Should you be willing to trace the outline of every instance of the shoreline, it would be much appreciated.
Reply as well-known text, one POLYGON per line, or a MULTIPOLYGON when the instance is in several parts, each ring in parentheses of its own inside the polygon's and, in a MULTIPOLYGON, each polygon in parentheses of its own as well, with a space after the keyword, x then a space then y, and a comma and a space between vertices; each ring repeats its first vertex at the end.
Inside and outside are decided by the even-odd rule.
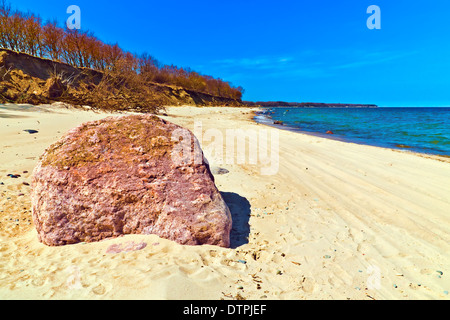
MULTIPOLYGON (((219 163, 215 154, 209 154, 211 141, 203 141, 202 147, 212 167, 226 168, 229 173, 213 175, 217 186, 229 207, 234 221, 232 235, 239 240, 237 247, 228 249, 211 246, 182 246, 153 235, 129 235, 96 243, 83 243, 61 247, 48 247, 38 242, 31 218, 28 181, 37 159, 47 147, 76 125, 115 114, 52 107, 49 113, 27 112, 27 118, 3 118, 0 127, 1 138, 0 187, 0 299, 231 299, 324 300, 449 299, 450 281, 450 245, 447 240, 450 233, 449 167, 447 163, 388 149, 342 142, 273 128, 279 135, 279 171, 269 177, 259 174, 260 164, 219 163), (106 251, 112 245, 131 242, 147 242, 147 247, 139 251, 111 254, 106 251), (24 129, 37 129, 37 134, 25 133, 24 129), (9 173, 22 175, 16 179, 8 177, 9 173)), ((253 121, 253 109, 246 107, 182 107, 167 107, 167 116, 160 117, 194 131, 195 121, 201 122, 203 132, 213 129, 223 132, 231 128, 259 131, 268 128, 253 121)), ((15 115, 25 115, 16 110, 15 115)))
POLYGON ((253 117, 253 121, 270 127, 293 132, 301 134, 309 135, 342 142, 375 147, 379 148, 388 149, 397 152, 403 152, 413 154, 421 157, 434 159, 439 161, 446 162, 450 163, 450 155, 444 155, 440 154, 432 153, 421 152, 416 150, 409 150, 409 147, 392 147, 385 145, 373 143, 373 144, 362 142, 348 138, 342 137, 338 137, 324 133, 304 131, 299 128, 287 125, 274 124, 271 117, 263 113, 264 109, 263 108, 259 108, 262 112, 258 115, 255 111, 255 116, 253 117), (258 121, 258 117, 265 120, 258 121))

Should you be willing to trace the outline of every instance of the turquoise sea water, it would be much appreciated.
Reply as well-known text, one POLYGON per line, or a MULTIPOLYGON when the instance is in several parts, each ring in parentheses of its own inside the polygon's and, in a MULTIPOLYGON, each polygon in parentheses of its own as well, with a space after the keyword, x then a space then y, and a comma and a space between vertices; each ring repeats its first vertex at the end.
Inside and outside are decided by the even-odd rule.
POLYGON ((450 108, 377 108, 371 109, 349 108, 265 108, 264 112, 256 116, 256 121, 271 124, 274 120, 282 121, 284 128, 302 132, 315 134, 346 141, 383 147, 400 149, 423 153, 450 156, 450 108), (327 135, 326 131, 332 131, 334 135, 327 135))

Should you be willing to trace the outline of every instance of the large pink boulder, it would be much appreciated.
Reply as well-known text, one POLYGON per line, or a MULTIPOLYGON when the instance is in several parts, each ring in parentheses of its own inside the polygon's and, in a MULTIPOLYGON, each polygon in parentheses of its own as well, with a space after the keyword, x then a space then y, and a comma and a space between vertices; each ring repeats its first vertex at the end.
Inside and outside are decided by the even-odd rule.
POLYGON ((47 149, 33 172, 32 181, 32 201, 33 217, 40 241, 51 246, 97 241, 127 234, 154 234, 181 244, 194 245, 210 244, 226 247, 230 246, 231 214, 215 184, 213 176, 196 139, 190 131, 152 115, 133 115, 121 117, 109 117, 103 120, 86 123, 70 131, 61 139, 47 149))

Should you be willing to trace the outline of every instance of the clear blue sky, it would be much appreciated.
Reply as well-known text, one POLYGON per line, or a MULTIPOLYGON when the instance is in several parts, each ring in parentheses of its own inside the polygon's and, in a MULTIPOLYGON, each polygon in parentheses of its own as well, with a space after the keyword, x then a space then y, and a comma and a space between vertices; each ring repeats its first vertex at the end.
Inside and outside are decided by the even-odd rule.
POLYGON ((104 42, 117 43, 125 50, 138 53, 148 52, 163 63, 185 67, 229 81, 246 89, 244 100, 259 101, 276 100, 306 102, 374 103, 380 106, 450 106, 450 0, 369 0, 298 0, 294 1, 236 0, 219 1, 211 0, 156 1, 152 0, 129 1, 43 0, 9 0, 14 8, 39 14, 44 20, 55 18, 63 24, 67 18, 66 8, 73 3, 81 8, 81 27, 92 31, 104 42), (378 5, 381 10, 381 30, 369 30, 365 24, 369 16, 366 12, 369 5, 378 5))

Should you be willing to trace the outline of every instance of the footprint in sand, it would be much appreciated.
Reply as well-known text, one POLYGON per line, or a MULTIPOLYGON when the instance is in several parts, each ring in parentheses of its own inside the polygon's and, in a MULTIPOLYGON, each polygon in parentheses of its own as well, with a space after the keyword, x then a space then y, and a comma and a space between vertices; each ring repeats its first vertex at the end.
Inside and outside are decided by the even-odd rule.
POLYGON ((92 292, 97 295, 104 295, 106 293, 106 289, 102 284, 98 284, 98 285, 93 288, 92 287, 92 292))
POLYGON ((371 248, 371 246, 364 241, 360 243, 357 246, 357 251, 361 253, 367 253, 371 248))
POLYGON ((358 243, 362 242, 364 240, 364 236, 363 232, 353 229, 349 229, 348 232, 349 237, 355 242, 358 243))
POLYGON ((42 287, 40 286, 44 285, 46 279, 43 277, 36 277, 32 279, 31 282, 32 285, 38 287, 42 287))
POLYGON ((172 274, 171 270, 166 270, 168 269, 157 272, 156 272, 150 276, 152 280, 159 280, 169 278, 172 274))
POLYGON ((198 267, 196 266, 179 266, 179 269, 182 273, 187 275, 188 276, 195 274, 198 270, 198 267))
POLYGON ((38 287, 43 286, 47 279, 46 272, 47 271, 43 268, 38 268, 40 269, 35 269, 31 274, 31 284, 34 286, 38 287))
POLYGON ((303 279, 301 285, 302 290, 307 293, 311 293, 313 292, 315 287, 315 283, 314 279, 306 277, 304 278, 303 279))

